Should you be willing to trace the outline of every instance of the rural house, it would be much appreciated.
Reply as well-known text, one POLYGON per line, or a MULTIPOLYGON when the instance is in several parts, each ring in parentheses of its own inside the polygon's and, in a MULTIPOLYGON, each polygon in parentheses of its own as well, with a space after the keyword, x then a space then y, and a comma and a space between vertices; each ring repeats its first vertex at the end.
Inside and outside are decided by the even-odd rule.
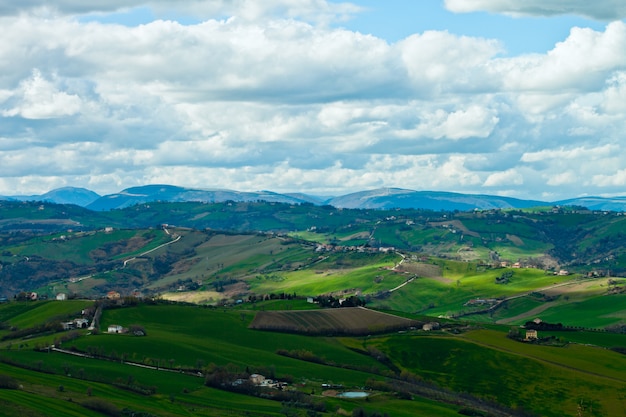
POLYGON ((528 341, 536 340, 538 339, 538 335, 537 330, 529 329, 531 330, 526 330, 525 340, 528 341))
POLYGON ((122 333, 124 329, 122 326, 118 325, 109 325, 108 328, 107 332, 110 333, 122 333))
POLYGON ((430 323, 426 323, 422 326, 422 330, 426 331, 439 330, 440 328, 440 324, 437 322, 428 322, 430 323))
POLYGON ((265 377, 263 375, 257 374, 251 374, 249 378, 250 382, 255 385, 260 385, 265 381, 265 377))
POLYGON ((120 299, 121 297, 120 293, 116 291, 109 291, 106 296, 106 298, 111 299, 120 299))

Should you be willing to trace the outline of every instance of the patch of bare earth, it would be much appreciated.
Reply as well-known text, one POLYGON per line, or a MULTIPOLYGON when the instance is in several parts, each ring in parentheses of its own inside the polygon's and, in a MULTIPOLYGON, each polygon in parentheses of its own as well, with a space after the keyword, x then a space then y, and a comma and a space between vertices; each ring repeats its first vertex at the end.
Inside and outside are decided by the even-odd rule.
POLYGON ((442 272, 440 267, 436 265, 418 262, 405 261, 395 269, 400 272, 407 272, 412 273, 420 277, 426 277, 431 278, 441 276, 442 272))
POLYGON ((506 324, 515 322, 524 319, 530 320, 536 318, 540 313, 555 305, 553 304, 546 303, 532 309, 518 315, 509 318, 503 319, 496 321, 497 324, 506 324))
POLYGON ((523 246, 524 244, 524 243, 522 239, 515 235, 506 234, 506 238, 510 241, 515 245, 518 246, 523 246))
POLYGON ((608 285, 607 280, 603 279, 601 280, 594 280, 578 282, 570 282, 560 285, 556 285, 550 288, 546 288, 540 291, 549 296, 555 296, 574 293, 605 292, 608 285))
POLYGON ((222 295, 223 293, 225 298, 229 298, 233 297, 238 296, 247 292, 248 291, 248 287, 246 283, 244 282, 237 282, 235 283, 224 286, 224 290, 222 293, 222 295))
POLYGON ((368 239, 370 235, 368 232, 361 232, 348 236, 345 237, 339 240, 343 241, 346 241, 360 239, 368 239))
POLYGON ((181 274, 187 272, 196 264, 202 259, 198 258, 194 258, 192 259, 187 259, 177 262, 174 264, 172 269, 169 274, 170 275, 176 275, 181 274))
POLYGON ((392 331, 403 329, 419 325, 416 321, 363 308, 341 308, 318 310, 290 311, 262 311, 258 312, 249 327, 253 329, 308 334, 335 334, 362 335, 392 331))
POLYGON ((428 223, 432 226, 438 227, 436 226, 442 227, 446 225, 451 226, 469 236, 478 237, 480 237, 480 234, 469 229, 459 220, 449 220, 451 221, 439 222, 434 222, 428 223))
POLYGON ((210 304, 218 301, 224 298, 224 294, 213 291, 192 291, 188 292, 180 292, 166 293, 162 295, 163 299, 172 301, 181 302, 185 302, 199 304, 210 304))

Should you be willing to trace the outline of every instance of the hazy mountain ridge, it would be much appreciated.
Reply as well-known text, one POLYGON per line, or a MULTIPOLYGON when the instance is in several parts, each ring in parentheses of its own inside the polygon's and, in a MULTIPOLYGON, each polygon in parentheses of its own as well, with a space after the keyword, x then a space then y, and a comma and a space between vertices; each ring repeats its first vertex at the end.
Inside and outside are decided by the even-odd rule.
POLYGON ((31 195, 1 196, 0 199, 12 201, 35 201, 50 202, 58 204, 72 204, 84 207, 99 199, 101 196, 93 191, 85 188, 73 187, 63 187, 61 188, 54 189, 40 195, 31 195))
POLYGON ((166 202, 205 202, 212 203, 229 201, 240 202, 262 201, 292 204, 300 204, 331 205, 338 208, 376 209, 412 208, 440 211, 462 211, 498 209, 520 209, 539 206, 580 206, 593 210, 626 212, 626 197, 580 197, 552 202, 482 194, 468 194, 434 191, 419 191, 397 188, 383 188, 356 192, 329 198, 310 195, 303 193, 278 193, 270 191, 245 192, 225 189, 204 189, 155 184, 128 188, 116 193, 102 196, 86 188, 66 187, 53 190, 41 195, 21 196, 0 196, 1 200, 16 201, 44 201, 62 204, 74 204, 95 211, 103 211, 123 208, 135 205, 159 201, 166 202))

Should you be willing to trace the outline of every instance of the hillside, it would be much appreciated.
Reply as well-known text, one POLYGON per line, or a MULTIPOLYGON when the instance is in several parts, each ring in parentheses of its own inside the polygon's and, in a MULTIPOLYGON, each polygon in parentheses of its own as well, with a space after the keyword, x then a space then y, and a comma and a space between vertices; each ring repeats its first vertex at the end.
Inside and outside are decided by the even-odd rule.
MULTIPOLYGON (((626 218, 618 213, 596 213, 576 210, 439 212, 406 209, 389 211, 344 209, 308 204, 289 204, 254 202, 226 203, 153 203, 104 212, 95 212, 73 205, 5 201, 0 203, 0 280, 3 296, 11 297, 22 291, 40 291, 52 296, 59 289, 89 296, 102 295, 111 290, 126 292, 136 290, 153 293, 188 285, 205 288, 204 296, 191 297, 195 300, 223 299, 215 290, 225 288, 228 296, 237 296, 236 282, 246 283, 243 292, 305 291, 311 295, 354 288, 373 294, 394 288, 386 285, 366 283, 360 278, 345 276, 345 286, 326 285, 325 271, 315 267, 327 265, 329 270, 340 270, 357 262, 370 263, 370 274, 386 276, 375 272, 382 257, 389 256, 385 268, 393 267, 392 252, 399 252, 408 260, 426 259, 428 263, 438 258, 458 262, 474 271, 493 271, 502 266, 518 266, 556 273, 562 270, 583 275, 620 277, 626 273, 626 218), (349 279, 361 284, 350 286, 349 279), (257 276, 272 277, 256 280, 257 276)), ((422 267, 402 271, 424 276, 422 267)), ((403 280, 394 278, 388 281, 401 284, 403 280)), ((397 292, 388 302, 396 303, 397 292)))
POLYGON ((482 327, 448 320, 428 324, 433 330, 416 329, 361 337, 315 337, 250 329, 250 325, 260 313, 298 314, 298 301, 286 300, 215 309, 160 303, 105 304, 98 325, 100 332, 89 329, 33 335, 24 341, 12 337, 16 331, 41 328, 43 324, 80 316, 80 310, 95 311, 83 301, 47 302, 13 302, 0 305, 0 318, 8 326, 0 330, 0 393, 4 415, 79 416, 83 415, 204 416, 282 416, 384 415, 397 416, 434 415, 439 416, 478 415, 495 417, 584 415, 613 417, 622 415, 621 387, 625 384, 626 367, 617 346, 626 346, 626 335, 591 332, 543 332, 541 342, 522 342, 512 338, 509 326, 482 327), (141 331, 140 335, 106 332, 111 324, 141 331), (340 396, 349 391, 368 396, 354 399, 340 396), (262 383, 260 378, 271 379, 272 383, 262 383))

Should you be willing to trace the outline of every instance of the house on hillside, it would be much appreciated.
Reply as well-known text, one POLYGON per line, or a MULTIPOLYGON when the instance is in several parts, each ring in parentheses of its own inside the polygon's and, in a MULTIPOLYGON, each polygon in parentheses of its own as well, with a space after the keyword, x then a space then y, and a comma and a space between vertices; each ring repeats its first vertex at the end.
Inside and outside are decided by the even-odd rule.
POLYGON ((110 333, 121 333, 125 330, 124 329, 121 325, 109 325, 108 328, 107 332, 110 333))
POLYGON ((265 377, 263 375, 257 374, 251 374, 249 378, 250 382, 255 385, 261 385, 265 381, 265 377))
POLYGON ((538 339, 538 335, 537 330, 531 329, 527 330, 526 329, 525 340, 526 341, 531 341, 536 340, 538 339))
POLYGON ((426 323, 422 326, 422 330, 426 331, 439 330, 440 328, 440 324, 437 322, 428 322, 430 323, 426 323))
POLYGON ((89 320, 84 318, 80 318, 78 319, 74 319, 74 322, 77 328, 80 328, 85 329, 89 327, 89 320))
POLYGON ((67 295, 64 293, 58 293, 56 296, 56 300, 59 301, 63 301, 67 300, 67 295))
POLYGON ((120 299, 121 297, 120 293, 116 291, 109 291, 106 296, 107 299, 112 299, 110 300, 116 299, 120 299))
POLYGON ((84 329, 88 328, 89 324, 89 320, 82 318, 77 318, 73 320, 61 323, 63 330, 67 330, 84 329))

